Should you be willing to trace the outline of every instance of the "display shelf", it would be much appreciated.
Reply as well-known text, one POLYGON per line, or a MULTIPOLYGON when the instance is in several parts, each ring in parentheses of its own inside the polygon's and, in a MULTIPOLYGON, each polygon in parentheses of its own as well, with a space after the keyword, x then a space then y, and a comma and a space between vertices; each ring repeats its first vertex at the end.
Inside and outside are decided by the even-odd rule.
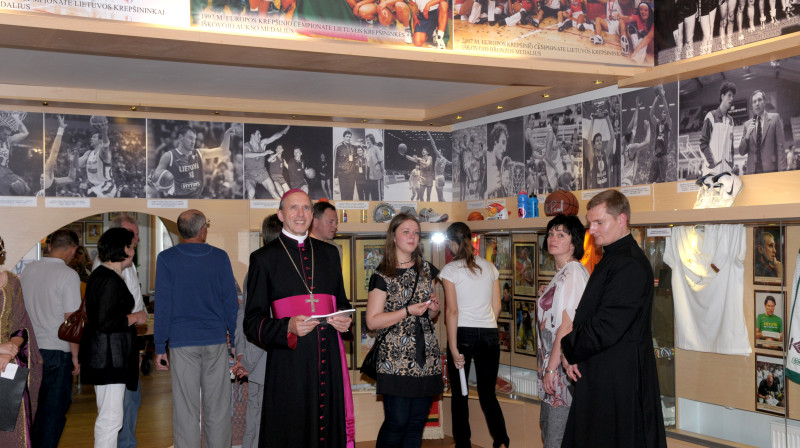
POLYGON ((749 66, 800 55, 800 32, 786 35, 755 42, 745 45, 663 65, 657 66, 650 70, 620 80, 618 84, 620 88, 645 87, 675 82, 749 66))

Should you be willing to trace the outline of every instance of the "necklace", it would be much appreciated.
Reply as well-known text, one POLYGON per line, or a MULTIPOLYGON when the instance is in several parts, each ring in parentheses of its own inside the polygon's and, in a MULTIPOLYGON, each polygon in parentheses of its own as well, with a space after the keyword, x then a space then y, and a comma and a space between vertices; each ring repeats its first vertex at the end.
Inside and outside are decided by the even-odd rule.
POLYGON ((407 264, 413 262, 413 260, 408 260, 410 261, 399 262, 398 260, 398 264, 407 264))
POLYGON ((278 239, 285 250, 288 257, 294 267, 300 278, 303 283, 303 285, 311 297, 305 301, 311 304, 311 311, 315 313, 315 305, 320 299, 315 299, 312 291, 314 288, 314 276, 315 262, 313 246, 309 237, 309 244, 311 247, 312 262, 311 273, 311 285, 310 290, 299 269, 289 253, 288 249, 280 237, 278 239))

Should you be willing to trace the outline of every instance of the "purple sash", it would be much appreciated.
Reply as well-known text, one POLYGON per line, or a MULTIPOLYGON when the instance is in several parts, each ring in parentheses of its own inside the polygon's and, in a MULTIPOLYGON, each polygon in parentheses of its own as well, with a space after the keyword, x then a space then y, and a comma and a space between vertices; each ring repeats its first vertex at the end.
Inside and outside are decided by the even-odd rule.
MULTIPOLYGON (((322 315, 336 312, 336 297, 328 294, 314 294, 293 296, 273 301, 272 306, 273 316, 278 319, 300 315, 309 316, 313 314, 322 315)), ((350 375, 341 334, 337 332, 341 360, 345 408, 347 444, 347 448, 355 448, 355 431, 354 408, 350 380, 350 375)))

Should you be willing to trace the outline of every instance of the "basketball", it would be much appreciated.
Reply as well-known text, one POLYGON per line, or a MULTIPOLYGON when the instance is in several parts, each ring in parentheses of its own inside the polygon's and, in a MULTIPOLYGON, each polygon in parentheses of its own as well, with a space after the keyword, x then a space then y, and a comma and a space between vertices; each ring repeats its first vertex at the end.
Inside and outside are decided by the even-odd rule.
POLYGON ((174 177, 172 173, 167 170, 163 170, 156 182, 156 189, 162 192, 166 192, 173 188, 174 182, 174 177))
POLYGON ((473 221, 484 220, 484 218, 482 214, 480 212, 476 211, 471 213, 470 214, 468 217, 468 221, 473 221))
POLYGON ((90 124, 94 127, 101 127, 108 124, 108 120, 106 116, 93 116, 95 115, 91 116, 89 120, 90 124))
POLYGON ((405 155, 407 151, 407 145, 403 143, 400 143, 398 146, 398 151, 400 154, 401 155, 405 155))
POLYGON ((577 199, 573 193, 565 190, 556 190, 548 195, 545 200, 544 209, 546 216, 554 216, 559 214, 572 215, 577 215, 579 210, 579 204, 577 199))
POLYGON ((243 135, 244 129, 243 123, 233 123, 230 127, 234 135, 238 137, 242 137, 243 135))

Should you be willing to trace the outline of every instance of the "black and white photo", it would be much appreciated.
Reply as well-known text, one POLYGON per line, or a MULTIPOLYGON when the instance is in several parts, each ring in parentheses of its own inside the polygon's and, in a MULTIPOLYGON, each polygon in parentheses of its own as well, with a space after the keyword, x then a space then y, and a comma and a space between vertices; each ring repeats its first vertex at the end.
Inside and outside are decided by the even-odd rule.
POLYGON ((101 116, 45 114, 45 136, 46 156, 43 180, 44 195, 51 197, 145 198, 145 119, 101 116))
POLYGON ((619 142, 620 120, 620 107, 619 95, 583 102, 582 124, 585 183, 587 189, 605 189, 620 186, 620 163, 619 142))
POLYGON ((199 121, 169 120, 147 120, 147 198, 206 199, 238 199, 243 197, 243 124, 199 121))
POLYGON ((628 156, 621 155, 623 160, 622 171, 632 185, 656 183, 673 182, 677 180, 678 106, 677 83, 642 89, 622 94, 621 99, 621 123, 623 127, 621 138, 621 146, 626 152, 628 156), (635 158, 628 147, 632 141, 635 145, 635 158))
POLYGON ((452 169, 453 187, 453 200, 460 201, 483 199, 486 191, 486 159, 485 155, 487 142, 486 126, 480 125, 458 130, 452 132, 453 152, 453 165, 452 169))
POLYGON ((487 180, 487 188, 486 199, 504 198, 517 195, 521 191, 525 190, 525 175, 523 134, 522 130, 523 124, 522 116, 488 124, 487 129, 488 145, 486 154, 487 180))
POLYGON ((0 196, 35 196, 41 187, 43 161, 42 140, 42 114, 19 111, 5 111, 0 111, 0 196))
POLYGON ((583 151, 581 139, 581 104, 549 110, 544 114, 538 113, 525 116, 525 124, 524 128, 526 164, 528 170, 529 188, 538 195, 561 189, 571 191, 583 188, 582 174, 583 170, 583 151), (535 182, 534 188, 530 187, 530 182, 535 182))
POLYGON ((452 200, 452 145, 449 133, 420 131, 404 131, 386 130, 385 135, 385 161, 386 165, 385 190, 387 200, 404 201, 438 201, 440 190, 444 201, 452 200))

